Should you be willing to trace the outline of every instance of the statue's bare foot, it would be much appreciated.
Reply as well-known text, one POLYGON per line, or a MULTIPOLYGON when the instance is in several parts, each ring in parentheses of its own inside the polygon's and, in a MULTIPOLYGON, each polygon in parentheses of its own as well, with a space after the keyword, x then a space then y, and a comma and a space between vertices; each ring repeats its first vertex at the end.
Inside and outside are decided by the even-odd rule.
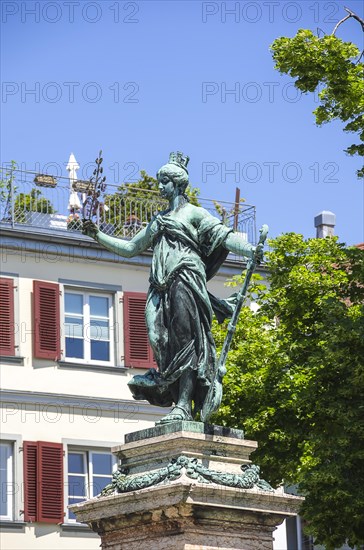
POLYGON ((164 417, 155 424, 165 424, 180 421, 191 421, 193 420, 192 415, 190 412, 183 407, 179 405, 176 405, 169 414, 164 417))

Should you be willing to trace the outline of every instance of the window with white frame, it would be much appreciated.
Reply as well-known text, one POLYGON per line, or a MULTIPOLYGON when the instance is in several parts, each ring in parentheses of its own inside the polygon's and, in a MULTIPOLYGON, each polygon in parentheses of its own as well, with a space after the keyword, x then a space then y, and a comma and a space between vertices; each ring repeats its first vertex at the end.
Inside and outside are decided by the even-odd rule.
POLYGON ((13 520, 13 497, 14 493, 13 478, 13 444, 10 442, 0 442, 0 472, 1 488, 0 511, 0 518, 3 520, 13 520))
POLYGON ((75 360, 86 363, 99 363, 109 365, 114 363, 114 345, 112 333, 113 331, 113 295, 93 292, 83 292, 69 289, 65 289, 64 296, 64 332, 65 336, 64 349, 64 355, 66 360, 75 360))
MULTIPOLYGON (((102 491, 105 486, 111 482, 113 470, 116 468, 116 457, 104 449, 100 450, 81 450, 69 448, 68 451, 68 505, 75 504, 96 496, 102 491)), ((76 521, 75 515, 69 510, 69 520, 76 521)))

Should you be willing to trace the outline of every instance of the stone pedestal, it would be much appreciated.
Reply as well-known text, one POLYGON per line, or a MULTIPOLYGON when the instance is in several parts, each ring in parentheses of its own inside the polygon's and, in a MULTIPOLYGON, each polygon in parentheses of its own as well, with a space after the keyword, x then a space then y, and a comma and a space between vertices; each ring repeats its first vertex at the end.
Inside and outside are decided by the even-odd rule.
POLYGON ((259 469, 250 462, 249 455, 257 446, 256 442, 243 439, 243 432, 195 422, 178 422, 129 434, 125 438, 125 444, 113 449, 121 461, 119 472, 114 475, 113 483, 105 489, 102 496, 71 507, 79 522, 86 523, 101 536, 102 550, 139 550, 143 548, 154 550, 212 550, 216 549, 273 550, 273 531, 286 517, 295 516, 302 499, 271 488, 268 484, 259 478, 259 469))

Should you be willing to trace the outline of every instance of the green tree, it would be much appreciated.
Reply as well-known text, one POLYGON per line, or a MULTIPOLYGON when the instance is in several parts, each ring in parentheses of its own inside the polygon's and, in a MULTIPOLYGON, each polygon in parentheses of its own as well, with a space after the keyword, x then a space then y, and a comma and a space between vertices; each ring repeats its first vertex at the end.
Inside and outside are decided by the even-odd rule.
MULTIPOLYGON (((339 547, 347 540, 351 546, 364 544, 363 520, 364 514, 364 359, 364 251, 356 248, 346 248, 334 238, 304 240, 302 236, 293 233, 281 236, 270 242, 272 249, 267 255, 269 289, 256 282, 252 289, 260 308, 256 314, 244 307, 229 358, 222 406, 214 420, 225 425, 245 429, 246 437, 258 440, 260 446, 252 459, 261 465, 263 477, 276 485, 283 483, 298 484, 306 499, 301 512, 308 523, 308 531, 329 550, 339 547)), ((227 327, 215 324, 213 328, 217 344, 221 347, 227 327)))
POLYGON ((25 223, 26 219, 26 212, 36 212, 45 214, 49 214, 56 213, 50 200, 43 196, 40 190, 34 188, 28 193, 19 193, 15 196, 14 205, 14 217, 16 223, 25 223))
POLYGON ((28 193, 18 192, 18 187, 14 185, 16 178, 15 174, 17 167, 16 161, 12 160, 11 165, 5 172, 3 177, 0 180, 0 201, 2 217, 3 221, 11 221, 12 213, 14 209, 14 221, 17 223, 24 223, 26 220, 26 212, 35 212, 49 214, 56 213, 50 200, 43 196, 39 189, 34 188, 28 193))
POLYGON ((3 172, 3 175, 0 180, 0 196, 1 214, 1 218, 6 221, 11 217, 11 210, 12 190, 13 186, 13 193, 16 193, 16 188, 13 184, 15 177, 14 171, 15 171, 17 167, 16 162, 12 159, 10 167, 3 172))
MULTIPOLYGON (((352 18, 356 19, 361 25, 364 31, 364 21, 350 10, 345 8, 348 13, 336 26, 331 35, 315 36, 310 30, 300 29, 294 38, 281 37, 276 39, 271 46, 276 69, 281 73, 287 74, 296 79, 294 84, 301 92, 308 93, 320 89, 318 96, 321 103, 314 112, 317 124, 321 125, 336 119, 345 123, 344 132, 358 133, 360 142, 351 145, 344 151, 351 155, 364 156, 364 65, 360 60, 361 55, 357 46, 350 42, 345 42, 334 35, 342 22, 352 18)), ((364 177, 364 168, 360 168, 357 173, 358 177, 364 177)))

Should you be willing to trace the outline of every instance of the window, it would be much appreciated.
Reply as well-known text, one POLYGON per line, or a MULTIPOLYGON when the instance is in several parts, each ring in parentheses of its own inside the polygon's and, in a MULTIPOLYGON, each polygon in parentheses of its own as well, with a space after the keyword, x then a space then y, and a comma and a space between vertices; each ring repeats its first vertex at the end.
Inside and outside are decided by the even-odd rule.
MULTIPOLYGON (((69 449, 68 454, 68 505, 75 504, 96 496, 102 491, 105 486, 111 482, 113 469, 116 464, 116 459, 111 453, 104 450, 85 450, 69 449)), ((69 510, 69 520, 76 521, 75 515, 69 510)))
POLYGON ((9 442, 0 442, 0 472, 1 488, 0 511, 0 518, 4 520, 13 520, 13 497, 14 493, 13 480, 13 444, 9 442))
POLYGON ((64 309, 65 355, 66 359, 74 359, 86 363, 95 363, 110 364, 114 363, 114 353, 113 338, 110 336, 113 328, 113 300, 111 295, 96 293, 65 290, 64 295, 64 309))

